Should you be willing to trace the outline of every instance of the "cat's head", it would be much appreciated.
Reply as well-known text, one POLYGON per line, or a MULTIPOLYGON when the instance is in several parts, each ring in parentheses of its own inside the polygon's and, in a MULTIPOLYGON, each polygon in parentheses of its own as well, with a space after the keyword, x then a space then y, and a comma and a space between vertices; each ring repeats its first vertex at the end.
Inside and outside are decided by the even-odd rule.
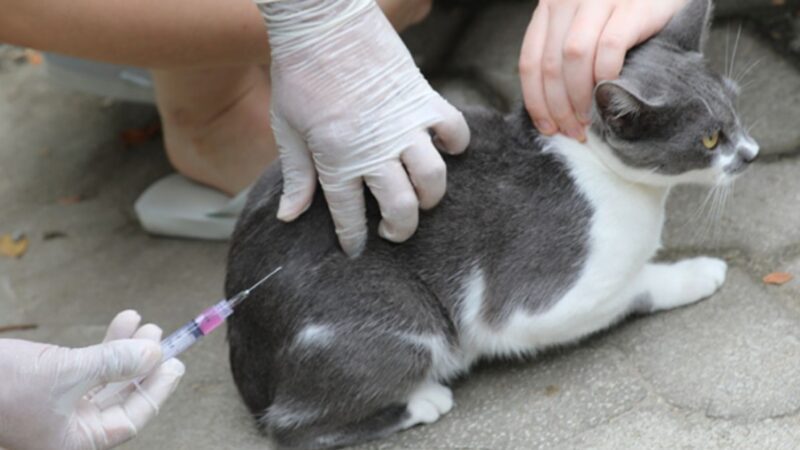
POLYGON ((708 32, 712 9, 711 0, 690 0, 658 35, 629 52, 620 79, 601 83, 595 88, 593 132, 608 145, 614 163, 626 177, 645 183, 657 185, 673 185, 679 183, 725 183, 744 170, 758 155, 759 147, 743 126, 735 108, 738 89, 735 82, 712 71, 705 62, 702 51, 708 32))

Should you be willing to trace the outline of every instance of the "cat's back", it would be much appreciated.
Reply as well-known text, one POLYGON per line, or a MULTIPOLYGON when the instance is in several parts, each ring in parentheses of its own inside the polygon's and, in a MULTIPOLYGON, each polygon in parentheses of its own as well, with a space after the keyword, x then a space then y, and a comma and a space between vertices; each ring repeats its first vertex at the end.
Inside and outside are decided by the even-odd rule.
MULTIPOLYGON (((340 250, 324 197, 319 188, 309 209, 294 222, 286 224, 276 218, 282 186, 280 167, 274 166, 265 173, 254 187, 232 240, 226 287, 228 293, 238 292, 258 280, 260 274, 278 265, 285 266, 273 293, 268 300, 289 317, 296 314, 285 301, 310 286, 343 278, 342 272, 359 271, 366 286, 373 275, 375 283, 388 279, 386 272, 393 271, 398 279, 410 278, 420 282, 440 299, 451 314, 455 314, 462 296, 464 283, 478 268, 487 283, 485 295, 495 299, 488 309, 498 321, 512 308, 540 311, 550 305, 584 259, 590 208, 575 184, 566 165, 554 154, 542 150, 538 136, 522 108, 517 112, 505 116, 490 110, 476 110, 464 112, 472 134, 470 146, 463 155, 445 157, 448 169, 447 195, 435 209, 421 212, 418 230, 411 239, 400 245, 387 242, 376 235, 381 211, 366 189, 369 235, 366 250, 360 258, 348 259, 340 250), (528 291, 532 294, 521 298, 515 292, 528 291)), ((331 289, 336 292, 338 284, 332 283, 331 289)))
MULTIPOLYGON (((418 231, 407 243, 396 245, 379 238, 376 231, 381 215, 377 203, 366 189, 369 236, 365 252, 403 259, 437 259, 462 256, 462 252, 481 251, 474 244, 491 235, 493 245, 502 245, 521 236, 551 225, 546 217, 558 218, 583 207, 566 167, 557 156, 543 151, 536 133, 523 111, 504 116, 493 110, 475 109, 464 112, 471 131, 471 142, 465 153, 455 156, 443 155, 447 165, 447 192, 441 203, 431 211, 421 211, 418 231)), ((323 194, 319 186, 308 210, 293 222, 286 224, 276 218, 282 187, 282 178, 279 162, 267 170, 253 187, 232 239, 230 272, 236 272, 235 262, 271 259, 277 263, 318 263, 329 258, 346 260, 338 246, 333 223, 323 194)), ((231 289, 240 289, 237 282, 231 289)))

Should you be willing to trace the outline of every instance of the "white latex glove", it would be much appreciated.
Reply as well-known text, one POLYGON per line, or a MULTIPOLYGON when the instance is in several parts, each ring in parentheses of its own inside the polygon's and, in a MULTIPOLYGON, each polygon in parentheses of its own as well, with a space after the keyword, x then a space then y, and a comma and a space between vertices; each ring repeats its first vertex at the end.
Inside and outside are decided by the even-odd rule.
POLYGON ((453 154, 464 152, 469 140, 469 131, 462 114, 433 91, 414 63, 408 50, 373 0, 290 0, 273 2, 256 0, 266 20, 272 49, 273 127, 280 151, 284 185, 278 216, 281 220, 292 221, 302 214, 312 201, 318 177, 328 203, 342 248, 349 256, 359 255, 366 241, 364 182, 378 201, 382 214, 379 235, 391 241, 401 242, 409 238, 417 228, 419 208, 430 209, 444 197, 446 186, 446 167, 437 149, 453 154))
POLYGON ((133 438, 142 427, 157 414, 158 409, 174 390, 184 372, 184 365, 176 360, 167 361, 153 372, 160 362, 161 354, 159 345, 161 329, 151 324, 137 329, 141 318, 134 311, 125 311, 117 316, 110 325, 103 344, 80 349, 72 349, 18 340, 0 339, 0 446, 13 450, 33 449, 48 450, 108 449, 133 438), (141 391, 130 392, 122 402, 100 409, 84 398, 86 394, 110 382, 136 379, 151 373, 141 384, 141 391))

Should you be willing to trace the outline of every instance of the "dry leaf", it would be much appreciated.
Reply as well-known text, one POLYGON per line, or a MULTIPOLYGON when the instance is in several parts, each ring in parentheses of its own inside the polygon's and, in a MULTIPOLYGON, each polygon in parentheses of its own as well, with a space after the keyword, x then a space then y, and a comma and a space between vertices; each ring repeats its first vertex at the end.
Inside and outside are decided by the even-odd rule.
POLYGON ((58 203, 62 205, 73 205, 79 203, 82 199, 80 195, 72 195, 74 196, 69 196, 63 197, 58 200, 58 203))
POLYGON ((120 133, 120 138, 124 144, 129 146, 142 144, 148 142, 158 135, 161 130, 160 124, 155 123, 142 128, 134 128, 125 130, 120 133))
POLYGON ((776 272, 765 276, 763 279, 763 283, 771 285, 783 285, 787 283, 793 279, 793 275, 783 272, 776 272))
POLYGON ((27 238, 23 236, 16 238, 8 234, 0 236, 0 255, 7 256, 5 257, 19 258, 23 256, 27 250, 29 243, 27 238))
POLYGON ((41 53, 37 51, 30 49, 26 49, 25 52, 27 62, 32 65, 41 65, 43 62, 43 57, 41 53))
POLYGON ((556 395, 559 393, 560 389, 558 386, 552 385, 548 385, 545 389, 545 395, 551 397, 556 395))

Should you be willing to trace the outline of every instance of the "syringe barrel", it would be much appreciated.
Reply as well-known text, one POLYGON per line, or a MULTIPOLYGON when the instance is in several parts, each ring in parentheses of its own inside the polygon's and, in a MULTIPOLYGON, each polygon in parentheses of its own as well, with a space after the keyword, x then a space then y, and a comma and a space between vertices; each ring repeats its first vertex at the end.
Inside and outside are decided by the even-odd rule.
POLYGON ((162 355, 162 360, 165 361, 177 356, 189 348, 204 336, 207 335, 224 323, 227 318, 234 313, 227 300, 222 300, 215 305, 207 309, 193 320, 188 323, 161 341, 162 355))

